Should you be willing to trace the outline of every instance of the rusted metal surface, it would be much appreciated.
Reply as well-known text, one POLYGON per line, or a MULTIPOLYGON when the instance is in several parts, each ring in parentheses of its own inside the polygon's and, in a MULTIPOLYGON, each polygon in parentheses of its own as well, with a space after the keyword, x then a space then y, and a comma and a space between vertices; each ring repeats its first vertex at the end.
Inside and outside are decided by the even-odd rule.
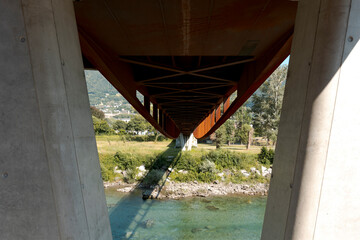
POLYGON ((176 138, 180 132, 189 135, 194 132, 196 138, 203 138, 215 131, 262 83, 290 52, 290 46, 297 6, 297 2, 282 0, 199 0, 195 1, 185 0, 166 1, 162 0, 84 0, 74 2, 85 67, 99 70, 134 107, 142 115, 157 129, 170 138, 176 138), (236 100, 230 105, 228 98, 235 90, 239 91, 236 100), (144 105, 136 98, 136 90, 145 96, 144 105), (150 101, 153 105, 153 113, 150 113, 150 101), (220 107, 222 103, 225 112, 221 113, 220 107))

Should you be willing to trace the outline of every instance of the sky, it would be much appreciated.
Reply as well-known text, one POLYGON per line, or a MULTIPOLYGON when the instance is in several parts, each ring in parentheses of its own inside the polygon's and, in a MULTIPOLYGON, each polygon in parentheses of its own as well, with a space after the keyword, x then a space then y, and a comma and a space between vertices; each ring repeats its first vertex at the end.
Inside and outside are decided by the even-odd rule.
POLYGON ((281 65, 288 65, 289 63, 290 54, 283 62, 281 65))

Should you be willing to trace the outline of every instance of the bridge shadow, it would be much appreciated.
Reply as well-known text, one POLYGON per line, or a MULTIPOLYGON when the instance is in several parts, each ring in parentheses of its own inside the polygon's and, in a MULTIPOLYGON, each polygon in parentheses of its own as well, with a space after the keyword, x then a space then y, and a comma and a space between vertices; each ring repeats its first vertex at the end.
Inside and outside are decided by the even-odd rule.
POLYGON ((138 184, 128 193, 123 196, 119 201, 107 207, 110 208, 109 215, 113 238, 114 240, 127 239, 141 239, 137 233, 138 228, 149 228, 153 223, 151 219, 146 219, 146 215, 151 208, 158 200, 156 200, 163 189, 172 171, 171 170, 176 166, 181 154, 181 148, 175 148, 175 143, 173 142, 168 145, 168 149, 157 156, 155 160, 151 165, 148 172, 138 184))

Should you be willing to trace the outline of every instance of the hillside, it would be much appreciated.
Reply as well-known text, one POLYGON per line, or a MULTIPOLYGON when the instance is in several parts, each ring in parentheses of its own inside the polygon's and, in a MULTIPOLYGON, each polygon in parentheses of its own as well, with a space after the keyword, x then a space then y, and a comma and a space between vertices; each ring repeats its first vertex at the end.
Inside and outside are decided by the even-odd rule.
POLYGON ((88 91, 89 98, 91 107, 92 105, 100 109, 105 113, 107 117, 113 117, 120 114, 123 115, 134 113, 134 111, 132 107, 122 95, 97 71, 86 70, 85 73, 86 80, 88 91))

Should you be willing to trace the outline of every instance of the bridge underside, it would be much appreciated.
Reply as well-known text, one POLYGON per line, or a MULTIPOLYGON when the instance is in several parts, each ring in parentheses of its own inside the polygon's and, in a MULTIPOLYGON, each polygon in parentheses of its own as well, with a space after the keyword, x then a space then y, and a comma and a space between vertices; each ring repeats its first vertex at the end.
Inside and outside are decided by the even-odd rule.
POLYGON ((98 69, 140 113, 157 129, 170 138, 177 138, 180 132, 186 135, 193 133, 198 138, 206 137, 214 131, 231 116, 262 83, 283 60, 289 55, 297 5, 296 2, 279 0, 243 1, 150 1, 140 0, 134 1, 91 0, 87 1, 76 1, 74 4, 85 68, 98 69), (237 99, 230 105, 229 96, 237 90, 237 99), (140 103, 136 96, 136 90, 144 96, 144 102, 140 103))

